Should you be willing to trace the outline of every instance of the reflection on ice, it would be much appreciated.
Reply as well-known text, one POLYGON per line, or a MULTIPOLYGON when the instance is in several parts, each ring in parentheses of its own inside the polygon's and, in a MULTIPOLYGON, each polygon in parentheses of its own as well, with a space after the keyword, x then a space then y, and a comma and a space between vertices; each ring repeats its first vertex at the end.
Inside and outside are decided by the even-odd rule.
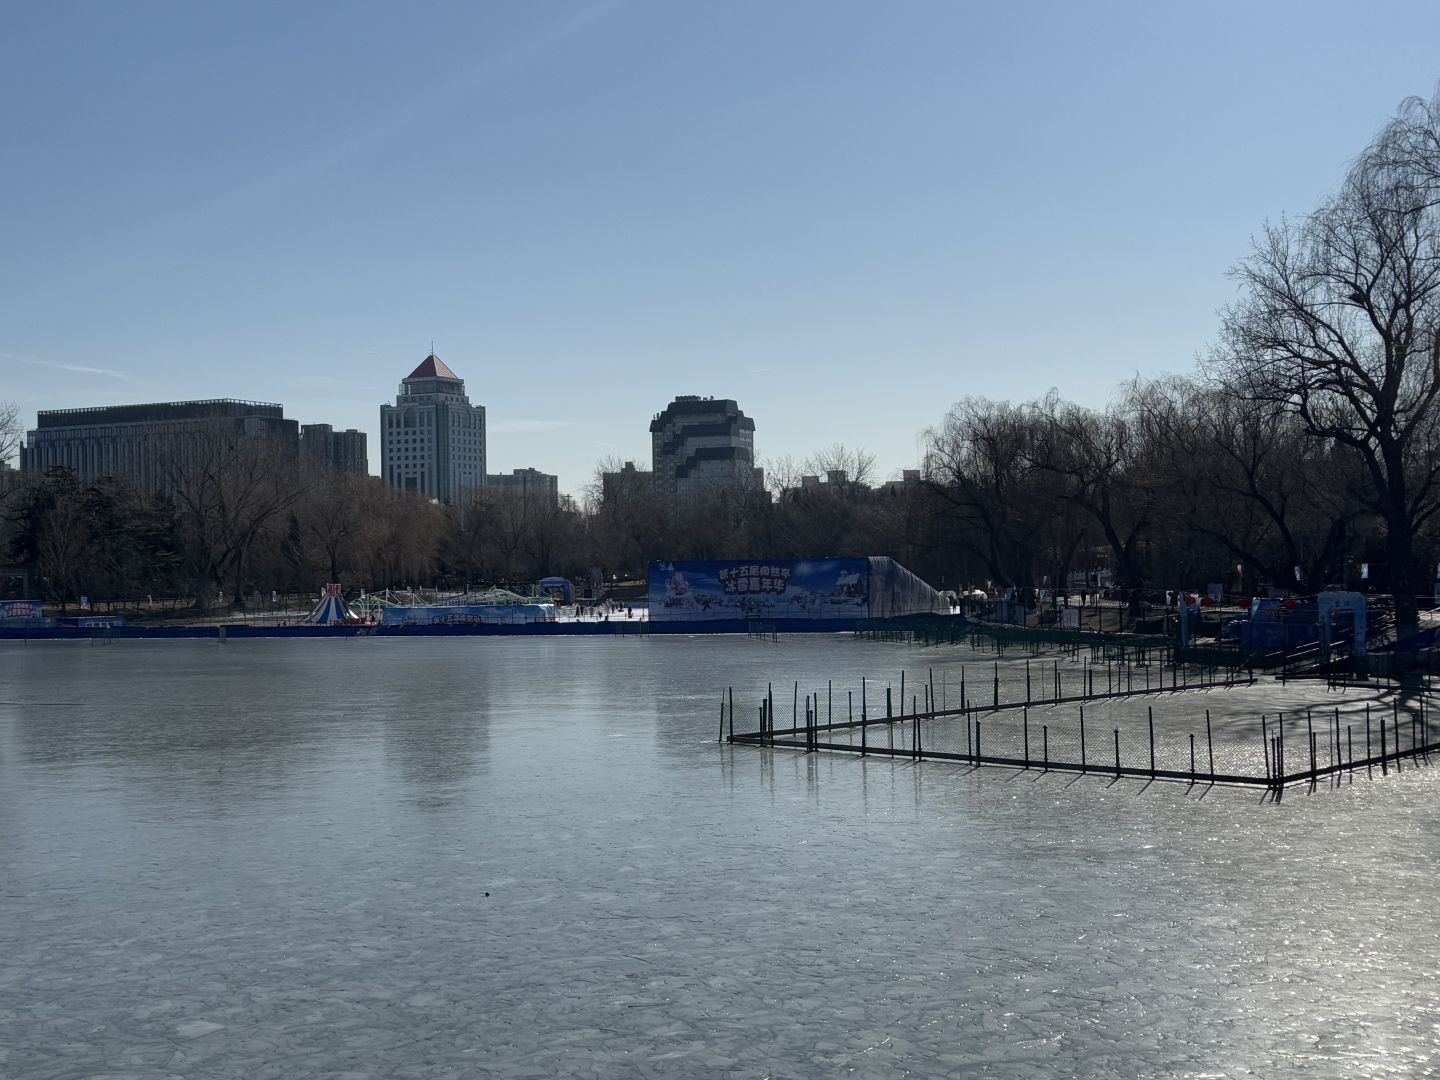
MULTIPOLYGON (((916 681, 933 665, 953 687, 965 653, 830 638, 782 639, 778 645, 739 639, 465 639, 0 646, 0 1021, 0 1075, 386 1076, 495 1075, 813 1076, 860 1075, 1128 1076, 1226 1072, 1423 1072, 1440 1048, 1433 1024, 1440 945, 1428 927, 1436 781, 1429 770, 1263 807, 1250 794, 1171 787, 716 745, 721 688, 753 703, 765 685, 916 681)), ((1260 687, 1226 718, 1288 705, 1260 687)))

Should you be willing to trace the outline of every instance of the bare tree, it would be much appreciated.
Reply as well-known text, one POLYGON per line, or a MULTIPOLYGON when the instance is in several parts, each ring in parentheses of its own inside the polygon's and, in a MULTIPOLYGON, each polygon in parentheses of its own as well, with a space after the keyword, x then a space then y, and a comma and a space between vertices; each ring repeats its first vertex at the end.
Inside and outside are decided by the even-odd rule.
POLYGON ((858 490, 868 486, 874 478, 876 458, 874 454, 859 448, 852 448, 837 442, 830 447, 810 455, 804 462, 803 469, 806 473, 825 477, 832 473, 844 473, 847 485, 852 485, 851 490, 858 490))
POLYGON ((798 462, 790 455, 778 458, 766 459, 763 464, 763 470, 765 481, 765 489, 775 500, 781 500, 790 492, 799 488, 806 468, 804 463, 798 462))
POLYGON ((14 474, 6 475, 22 441, 23 429, 18 406, 11 402, 0 401, 0 507, 4 506, 7 501, 17 489, 14 474))
POLYGON ((1035 426, 1028 412, 1009 403, 971 397, 963 399, 950 410, 940 427, 926 432, 926 451, 923 470, 927 485, 937 500, 936 510, 947 520, 946 538, 981 560, 990 579, 1002 585, 1031 585, 1037 581, 1036 522, 1044 511, 1027 449, 1035 436, 1035 426))
POLYGON ((279 524, 305 491, 294 461, 271 439, 244 436, 227 426, 216 425, 213 429, 187 435, 161 465, 181 518, 188 553, 197 585, 197 606, 204 606, 208 588, 231 588, 235 604, 242 602, 248 558, 268 528, 279 524))
POLYGON ((1228 580, 1237 559, 1254 587, 1257 578, 1278 584, 1291 582, 1294 568, 1300 568, 1299 587, 1314 592, 1336 578, 1363 511, 1348 487, 1355 471, 1336 459, 1332 446, 1311 437, 1293 415, 1188 379, 1174 377, 1130 384, 1125 392, 1148 430, 1158 480, 1171 486, 1184 528, 1181 542, 1192 552, 1206 540, 1219 554, 1209 560, 1216 580, 1228 580))
POLYGON ((67 602, 78 595, 78 585, 83 573, 86 553, 90 542, 89 525, 77 492, 69 492, 57 499, 45 519, 39 537, 37 566, 52 591, 60 600, 62 612, 67 602))
POLYGON ((1134 415, 1123 403, 1099 413, 1061 400, 1053 393, 1028 407, 1038 418, 1034 436, 1019 449, 1032 466, 1055 475, 1060 481, 1059 496, 1087 513, 1097 525, 1111 551, 1118 583, 1133 587, 1143 583, 1139 544, 1151 522, 1154 500, 1146 459, 1147 445, 1134 415))
POLYGON ((1440 162, 1420 144, 1396 142, 1412 128, 1392 123, 1378 136, 1347 177, 1342 189, 1302 222, 1267 227, 1248 258, 1234 271, 1242 286, 1243 298, 1225 312, 1221 339, 1210 367, 1232 393, 1296 416, 1310 435, 1340 446, 1357 459, 1368 481, 1357 495, 1384 521, 1390 585, 1395 596, 1397 629, 1404 636, 1418 628, 1416 536, 1440 506, 1440 424, 1436 404, 1440 394, 1440 217, 1432 174, 1440 173, 1440 162))
POLYGON ((309 475, 302 480, 306 495, 296 503, 295 515, 305 543, 315 550, 329 582, 342 581, 341 573, 356 564, 356 547, 366 512, 366 490, 384 482, 374 477, 339 472, 326 465, 317 465, 305 470, 309 475))
POLYGON ((0 468, 9 463, 15 458, 23 436, 23 428, 18 406, 12 402, 0 401, 0 468))

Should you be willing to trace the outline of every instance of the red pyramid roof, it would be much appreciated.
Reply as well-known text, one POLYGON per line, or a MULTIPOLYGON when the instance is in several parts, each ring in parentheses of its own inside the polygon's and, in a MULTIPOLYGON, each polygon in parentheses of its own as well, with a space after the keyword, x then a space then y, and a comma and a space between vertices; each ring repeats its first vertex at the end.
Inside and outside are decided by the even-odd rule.
POLYGON ((432 353, 423 360, 420 364, 407 378, 411 379, 428 378, 440 378, 455 379, 459 378, 445 363, 432 353))

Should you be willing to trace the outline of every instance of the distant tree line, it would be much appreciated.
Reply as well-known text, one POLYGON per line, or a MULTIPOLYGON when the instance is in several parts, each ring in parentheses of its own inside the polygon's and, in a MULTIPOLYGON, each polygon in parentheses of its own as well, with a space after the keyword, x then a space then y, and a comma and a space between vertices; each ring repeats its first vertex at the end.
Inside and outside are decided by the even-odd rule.
MULTIPOLYGON (((1191 375, 1132 380, 1103 408, 1087 408, 1051 394, 1022 404, 965 397, 927 432, 919 482, 872 487, 873 457, 839 445, 804 462, 768 462, 767 487, 669 503, 641 485, 604 493, 598 479, 581 507, 567 507, 476 489, 454 505, 436 505, 368 478, 283 468, 260 448, 222 445, 174 475, 167 495, 145 495, 114 479, 83 487, 61 471, 4 485, 5 546, 11 560, 36 568, 47 596, 60 599, 176 592, 234 600, 257 588, 314 587, 322 577, 374 589, 400 584, 527 580, 543 575, 633 577, 652 559, 891 554, 936 585, 1064 587, 1075 571, 1107 568, 1119 588, 1134 592, 1217 582, 1244 594, 1268 584, 1310 592, 1328 585, 1355 585, 1360 564, 1372 567, 1372 583, 1395 593, 1399 629, 1414 628, 1440 544, 1440 109, 1439 96, 1407 101, 1356 159, 1336 192, 1303 218, 1267 225, 1234 272, 1241 295, 1223 314, 1216 342, 1191 375), (800 478, 842 470, 844 482, 813 484, 800 478)), ((14 410, 0 427, 0 455, 14 443, 14 410)))

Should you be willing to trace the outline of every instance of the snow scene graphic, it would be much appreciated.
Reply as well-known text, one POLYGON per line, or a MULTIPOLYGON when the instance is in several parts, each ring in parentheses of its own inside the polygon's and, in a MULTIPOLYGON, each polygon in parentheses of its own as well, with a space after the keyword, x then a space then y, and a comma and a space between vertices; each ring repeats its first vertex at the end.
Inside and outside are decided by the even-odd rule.
POLYGON ((651 563, 649 571, 649 604, 651 620, 860 618, 867 614, 868 562, 863 559, 674 561, 651 563))

